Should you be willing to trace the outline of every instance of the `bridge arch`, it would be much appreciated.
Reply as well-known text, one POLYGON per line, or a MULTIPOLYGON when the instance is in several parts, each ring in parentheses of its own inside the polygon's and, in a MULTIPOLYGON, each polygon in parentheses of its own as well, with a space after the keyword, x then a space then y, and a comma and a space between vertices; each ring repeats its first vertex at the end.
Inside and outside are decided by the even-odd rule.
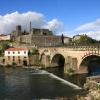
POLYGON ((88 73, 91 75, 92 74, 100 74, 100 56, 96 55, 89 55, 85 57, 81 62, 79 68, 79 72, 88 73))
POLYGON ((65 62, 65 58, 62 54, 58 53, 54 55, 51 60, 51 65, 52 65, 56 67, 64 67, 65 62))

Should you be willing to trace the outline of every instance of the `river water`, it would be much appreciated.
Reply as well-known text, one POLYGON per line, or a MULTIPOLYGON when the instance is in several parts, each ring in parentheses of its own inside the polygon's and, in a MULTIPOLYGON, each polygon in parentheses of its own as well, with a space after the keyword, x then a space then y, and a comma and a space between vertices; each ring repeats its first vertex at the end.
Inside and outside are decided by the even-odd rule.
MULTIPOLYGON (((82 90, 80 89, 76 89, 72 87, 71 86, 66 84, 62 81, 60 81, 52 77, 48 72, 42 71, 35 71, 30 69, 18 68, 7 68, 1 67, 0 70, 0 100, 42 100, 48 99, 53 100, 61 100, 58 98, 73 98, 78 94, 80 94, 82 90)), ((61 72, 60 71, 58 75, 60 77, 61 77, 65 74, 61 74, 61 72)), ((51 71, 50 68, 49 71, 51 71)), ((55 75, 55 70, 54 73, 55 75)))

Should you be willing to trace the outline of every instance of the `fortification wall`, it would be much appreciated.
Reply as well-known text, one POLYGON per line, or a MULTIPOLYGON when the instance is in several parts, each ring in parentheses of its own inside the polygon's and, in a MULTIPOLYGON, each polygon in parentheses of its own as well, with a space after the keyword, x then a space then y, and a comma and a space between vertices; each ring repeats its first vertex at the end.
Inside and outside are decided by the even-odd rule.
POLYGON ((60 36, 49 36, 51 35, 46 36, 37 35, 33 36, 32 35, 32 40, 31 44, 33 45, 42 46, 53 46, 60 45, 62 43, 61 38, 60 36))

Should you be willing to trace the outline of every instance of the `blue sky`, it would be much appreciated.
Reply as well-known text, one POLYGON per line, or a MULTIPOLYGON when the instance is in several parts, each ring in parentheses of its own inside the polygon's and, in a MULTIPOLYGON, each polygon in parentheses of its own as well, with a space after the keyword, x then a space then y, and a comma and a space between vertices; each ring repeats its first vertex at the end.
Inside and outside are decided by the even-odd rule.
MULTIPOLYGON (((7 14, 11 14, 17 11, 19 15, 20 14, 26 13, 30 11, 31 12, 36 12, 38 14, 42 14, 43 16, 42 20, 45 20, 46 22, 46 24, 51 24, 48 27, 45 25, 43 25, 47 27, 47 29, 53 22, 53 24, 56 23, 55 25, 60 22, 60 24, 63 24, 61 28, 61 31, 57 31, 57 26, 55 32, 56 30, 58 33, 63 32, 70 35, 72 34, 85 33, 91 36, 96 38, 97 34, 99 35, 100 29, 100 0, 19 0, 4 0, 0 2, 0 15, 3 17, 7 15, 7 14), (94 34, 95 32, 96 34, 96 35, 94 34)), ((57 25, 59 26, 58 29, 59 30, 60 25, 57 25)), ((3 24, 5 22, 4 20, 3 24)), ((0 31, 0 32, 4 32, 2 31, 0 31)), ((53 25, 52 26, 53 28, 53 25)))

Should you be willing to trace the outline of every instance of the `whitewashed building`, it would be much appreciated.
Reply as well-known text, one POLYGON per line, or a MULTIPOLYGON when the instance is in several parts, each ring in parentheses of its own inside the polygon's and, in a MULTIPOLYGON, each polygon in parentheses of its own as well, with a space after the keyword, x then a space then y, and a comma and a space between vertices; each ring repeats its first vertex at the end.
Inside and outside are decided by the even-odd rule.
POLYGON ((26 48, 10 48, 4 51, 6 52, 4 54, 5 58, 5 64, 8 65, 16 64, 17 65, 28 65, 29 63, 28 53, 28 49, 26 48))

